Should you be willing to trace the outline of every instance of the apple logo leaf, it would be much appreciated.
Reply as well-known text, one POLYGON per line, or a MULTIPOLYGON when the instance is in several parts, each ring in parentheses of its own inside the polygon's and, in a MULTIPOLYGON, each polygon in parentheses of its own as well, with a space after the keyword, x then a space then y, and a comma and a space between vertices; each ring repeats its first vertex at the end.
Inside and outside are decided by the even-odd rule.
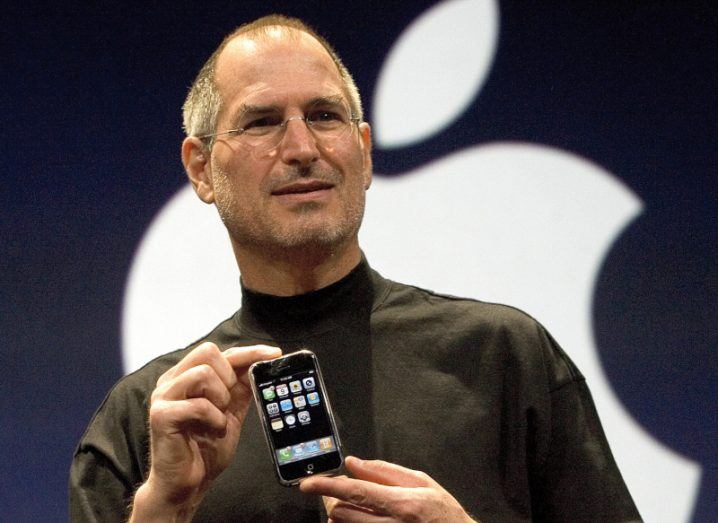
POLYGON ((448 126, 465 111, 483 84, 494 58, 498 32, 498 8, 494 0, 450 0, 438 4, 423 13, 402 33, 384 61, 375 90, 373 120, 376 146, 387 149, 406 146, 424 140, 448 126))

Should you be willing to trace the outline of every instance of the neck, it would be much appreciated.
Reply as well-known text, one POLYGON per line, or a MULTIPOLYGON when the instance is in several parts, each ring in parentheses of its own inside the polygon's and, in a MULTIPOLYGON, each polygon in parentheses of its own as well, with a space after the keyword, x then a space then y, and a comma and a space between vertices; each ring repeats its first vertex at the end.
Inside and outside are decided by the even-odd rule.
POLYGON ((256 249, 232 243, 244 286, 256 292, 278 296, 292 296, 306 293, 326 287, 346 276, 362 260, 357 238, 353 237, 346 245, 321 246, 267 249, 267 248, 256 249))

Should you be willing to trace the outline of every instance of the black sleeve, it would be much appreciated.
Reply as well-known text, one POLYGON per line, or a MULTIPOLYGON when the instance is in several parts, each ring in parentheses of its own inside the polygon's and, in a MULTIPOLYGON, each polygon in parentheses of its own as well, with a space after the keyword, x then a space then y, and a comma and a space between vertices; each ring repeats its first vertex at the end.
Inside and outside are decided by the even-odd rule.
POLYGON ((88 449, 84 449, 75 454, 71 469, 69 490, 70 498, 69 509, 71 522, 121 522, 126 520, 128 516, 128 509, 133 492, 125 483, 126 479, 121 474, 102 453, 88 449))
POLYGON ((70 522, 120 522, 126 520, 130 503, 135 490, 145 479, 148 463, 147 404, 146 393, 122 380, 110 393, 95 415, 77 447, 70 470, 69 491, 70 522))
POLYGON ((543 459, 530 472, 531 495, 533 520, 554 522, 587 521, 603 523, 641 521, 641 518, 617 466, 602 427, 586 381, 567 356, 546 332, 549 349, 552 354, 548 357, 549 375, 556 376, 551 370, 559 361, 561 367, 568 368, 569 372, 563 372, 563 378, 556 380, 550 378, 549 400, 548 431, 543 459))

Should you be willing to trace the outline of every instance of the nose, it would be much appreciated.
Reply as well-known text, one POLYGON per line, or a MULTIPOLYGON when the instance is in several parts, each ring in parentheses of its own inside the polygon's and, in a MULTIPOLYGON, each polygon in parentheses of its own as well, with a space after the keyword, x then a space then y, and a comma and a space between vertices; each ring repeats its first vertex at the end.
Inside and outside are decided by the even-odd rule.
POLYGON ((297 116, 286 119, 284 134, 279 145, 281 152, 280 152, 282 161, 288 164, 304 166, 308 165, 317 160, 319 156, 316 139, 312 132, 307 125, 304 117, 297 116))

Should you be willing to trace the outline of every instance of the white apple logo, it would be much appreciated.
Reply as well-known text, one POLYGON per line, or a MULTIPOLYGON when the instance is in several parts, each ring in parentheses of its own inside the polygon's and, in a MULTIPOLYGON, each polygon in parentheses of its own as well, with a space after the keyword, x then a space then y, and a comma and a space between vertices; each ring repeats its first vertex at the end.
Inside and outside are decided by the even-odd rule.
MULTIPOLYGON (((617 177, 591 162, 559 150, 528 143, 495 143, 463 149, 401 176, 390 178, 375 176, 360 240, 369 260, 384 276, 443 292, 516 305, 541 320, 578 365, 588 380, 614 454, 643 517, 648 521, 689 521, 697 490, 701 466, 664 447, 631 418, 613 392, 598 359, 591 326, 591 298, 600 263, 621 231, 642 212, 642 203, 617 177)), ((137 251, 128 279, 122 323, 124 366, 128 373, 158 355, 197 339, 240 306, 239 276, 224 229, 213 207, 203 205, 188 186, 172 198, 151 224, 137 251)), ((472 101, 489 72, 498 35, 498 8, 493 0, 446 0, 423 14, 406 29, 386 59, 375 95, 375 137, 379 148, 399 147, 424 140, 451 124, 472 101)))

